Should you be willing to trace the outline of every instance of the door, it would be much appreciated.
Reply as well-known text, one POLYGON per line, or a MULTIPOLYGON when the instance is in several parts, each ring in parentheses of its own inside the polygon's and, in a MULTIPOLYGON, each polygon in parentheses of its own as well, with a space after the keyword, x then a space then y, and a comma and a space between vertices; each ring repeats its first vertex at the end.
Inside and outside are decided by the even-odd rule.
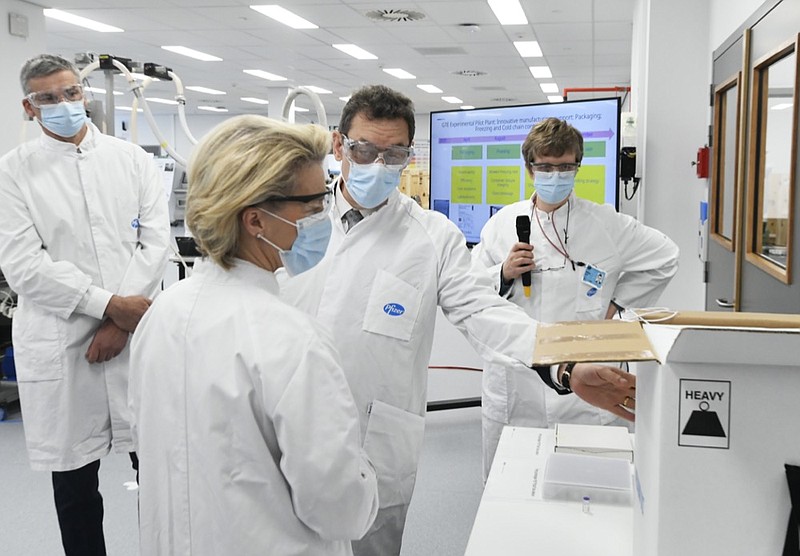
POLYGON ((706 309, 800 314, 800 207, 798 153, 798 102, 800 3, 784 0, 764 5, 745 25, 741 35, 726 42, 726 47, 716 52, 713 60, 714 102, 712 133, 712 180, 709 199, 708 279, 706 309), (732 109, 734 96, 738 96, 738 112, 732 109))

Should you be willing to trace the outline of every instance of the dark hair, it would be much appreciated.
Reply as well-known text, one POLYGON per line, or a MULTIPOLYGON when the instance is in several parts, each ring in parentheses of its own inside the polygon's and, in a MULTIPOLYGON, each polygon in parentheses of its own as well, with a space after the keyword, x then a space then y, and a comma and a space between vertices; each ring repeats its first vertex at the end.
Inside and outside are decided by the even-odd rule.
POLYGON ((356 90, 343 108, 338 130, 344 135, 348 134, 354 117, 359 114, 370 120, 381 120, 402 119, 407 123, 409 131, 409 146, 415 135, 415 119, 413 102, 405 95, 382 85, 369 85, 356 90))

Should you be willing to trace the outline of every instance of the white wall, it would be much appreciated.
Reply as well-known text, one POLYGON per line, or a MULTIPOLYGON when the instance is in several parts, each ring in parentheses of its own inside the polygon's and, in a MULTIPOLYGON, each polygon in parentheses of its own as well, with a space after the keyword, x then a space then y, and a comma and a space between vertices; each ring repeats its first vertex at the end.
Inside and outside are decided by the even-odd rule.
POLYGON ((0 134, 0 156, 19 145, 22 135, 30 138, 39 133, 37 124, 30 122, 24 123, 24 112, 21 105, 22 91, 19 82, 19 73, 22 65, 29 58, 46 51, 45 30, 44 18, 41 7, 15 0, 3 0, 0 4, 0 63, 0 107, 0 129, 7 130, 0 134), (9 33, 9 13, 23 14, 28 20, 28 38, 13 36, 9 33))
POLYGON ((637 40, 632 49, 642 57, 632 88, 638 90, 636 110, 638 117, 637 155, 643 179, 639 194, 639 218, 646 224, 662 231, 674 240, 681 249, 680 269, 658 303, 675 309, 703 310, 706 286, 702 282, 703 267, 697 252, 700 201, 706 198, 707 181, 697 179, 691 162, 696 158, 696 149, 706 144, 709 117, 708 88, 710 69, 708 30, 710 25, 708 3, 691 0, 640 0, 634 27, 641 26, 634 34, 637 40))
POLYGON ((752 14, 764 3, 764 0, 711 0, 709 4, 710 6, 710 16, 709 39, 710 45, 709 58, 713 51, 717 48, 752 14))

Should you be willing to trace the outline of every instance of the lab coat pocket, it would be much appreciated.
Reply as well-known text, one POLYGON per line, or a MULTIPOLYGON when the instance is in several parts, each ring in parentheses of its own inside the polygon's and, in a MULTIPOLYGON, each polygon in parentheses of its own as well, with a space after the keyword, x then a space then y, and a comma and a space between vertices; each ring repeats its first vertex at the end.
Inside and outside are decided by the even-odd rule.
POLYGON ((602 303, 602 291, 579 281, 577 286, 576 303, 575 311, 577 320, 594 320, 604 318, 605 312, 602 303))
POLYGON ((410 340, 418 316, 421 300, 421 296, 418 290, 404 281, 385 271, 378 269, 370 294, 363 323, 363 330, 406 341, 410 340))
POLYGON ((12 322, 14 343, 14 355, 17 372, 17 381, 22 382, 31 382, 49 380, 59 380, 63 378, 63 370, 62 357, 63 351, 60 330, 60 319, 56 316, 37 309, 35 305, 28 305, 23 315, 17 314, 12 322))
POLYGON ((382 508, 409 504, 414 486, 418 461, 421 453, 424 431, 424 418, 374 399, 369 418, 364 443, 364 449, 375 467, 378 481, 379 505, 382 508))

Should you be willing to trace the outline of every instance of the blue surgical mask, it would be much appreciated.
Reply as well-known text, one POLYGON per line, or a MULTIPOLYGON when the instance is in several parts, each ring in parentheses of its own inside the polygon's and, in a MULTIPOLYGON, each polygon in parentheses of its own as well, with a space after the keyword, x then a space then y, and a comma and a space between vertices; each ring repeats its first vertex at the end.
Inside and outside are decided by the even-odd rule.
POLYGON ((292 276, 302 273, 316 266, 323 258, 327 250, 332 230, 332 226, 328 209, 292 222, 264 209, 258 208, 263 212, 297 228, 298 232, 296 239, 289 250, 282 249, 259 233, 258 238, 278 250, 279 256, 288 274, 292 276))
POLYGON ((85 124, 86 120, 86 114, 83 100, 71 102, 61 102, 51 105, 44 105, 39 108, 41 112, 41 118, 39 122, 42 126, 51 132, 61 137, 68 138, 73 137, 78 134, 85 124))
POLYGON ((348 177, 345 182, 347 190, 355 202, 361 207, 369 209, 375 208, 388 199, 391 192, 397 188, 400 182, 402 167, 376 163, 370 164, 358 164, 350 161, 350 168, 348 177))
POLYGON ((551 204, 557 204, 567 199, 574 188, 575 182, 575 178, 577 171, 553 172, 542 172, 536 171, 534 174, 534 185, 536 192, 536 196, 546 203, 551 204))

